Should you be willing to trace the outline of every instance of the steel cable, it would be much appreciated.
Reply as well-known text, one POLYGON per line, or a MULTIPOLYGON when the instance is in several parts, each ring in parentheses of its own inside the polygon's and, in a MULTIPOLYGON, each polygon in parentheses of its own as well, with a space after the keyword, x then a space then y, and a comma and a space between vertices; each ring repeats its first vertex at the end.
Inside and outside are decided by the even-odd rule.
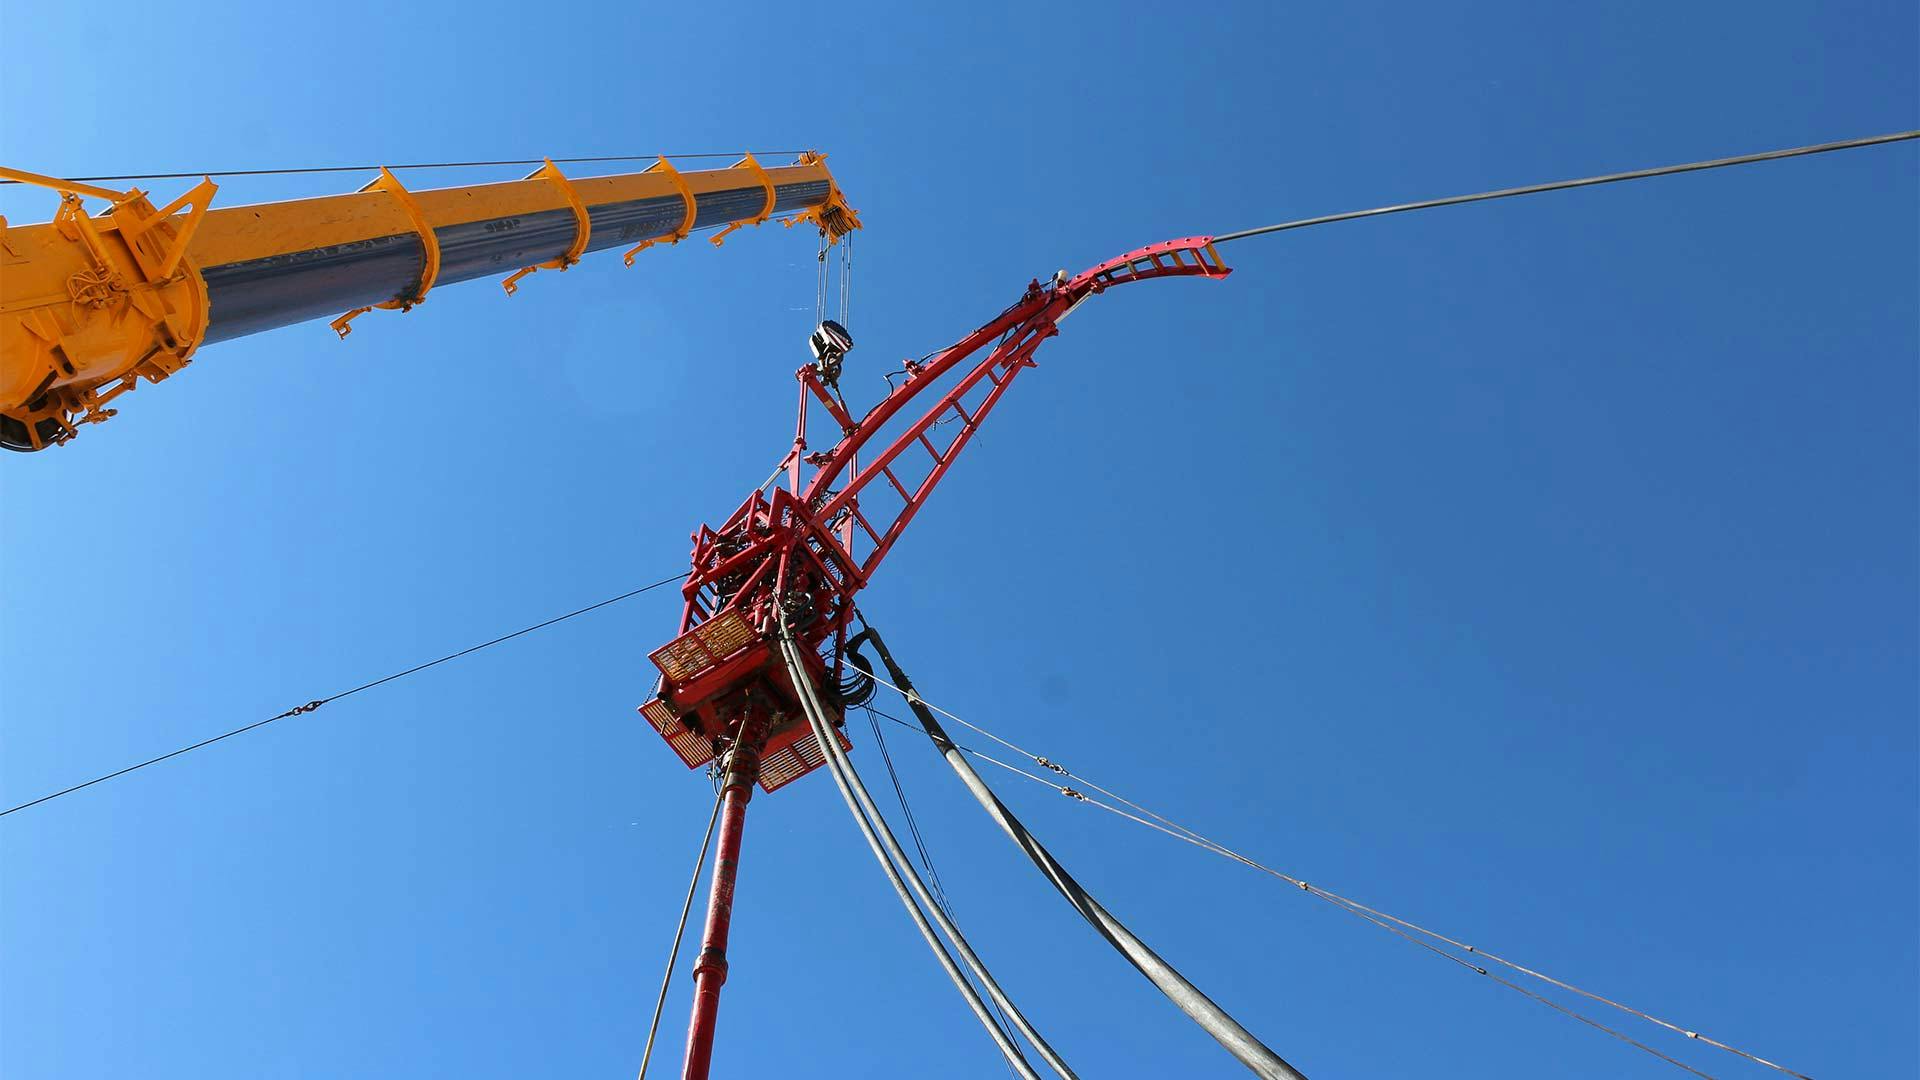
MULTIPOLYGON (((1550 1007, 1634 1047, 1707 1080, 1716 1078, 1539 994, 1409 934, 1394 923, 1410 926, 1397 918, 1268 868, 1203 838, 1198 838, 1106 803, 957 742, 955 749, 1024 777, 1080 802, 1109 812, 1177 839, 1245 864, 1293 884, 1315 896, 1395 934, 1424 949, 1550 1007)), ((1631 1013, 1694 1038, 1806 1080, 1810 1078, 1727 1045, 1674 1026, 1571 985, 1492 956, 1469 946, 1459 946, 1467 951, 1488 958, 1556 985, 1631 1013)), ((869 711, 909 729, 919 731, 914 725, 869 706, 869 711)), ((1442 936, 1421 929, 1439 940, 1452 941, 1442 936)))
POLYGON ((843 327, 849 325, 853 266, 853 233, 849 232, 842 239, 840 295, 840 312, 839 321, 843 327))
POLYGON ((638 1072, 637 1080, 645 1079, 659 1024, 669 990, 692 904, 697 894, 707 853, 723 801, 717 790, 712 810, 676 929, 649 1029, 642 1060, 638 1072))
POLYGON ((1518 196, 1741 165, 1878 145, 1920 138, 1920 129, 1737 156, 1468 194, 1327 215, 1242 230, 1214 237, 1215 245, 1266 234, 1355 219, 1518 196))
MULTIPOLYGON (((1568 1008, 1394 928, 1399 927, 1638 1018, 1799 1080, 1812 1080, 1806 1074, 1597 993, 1590 991, 1276 870, 1119 795, 1051 761, 962 718, 876 675, 876 682, 1032 760, 1036 764, 1087 789, 1103 793, 1140 813, 1132 813, 1049 779, 956 743, 958 749, 1049 787, 1075 801, 1094 806, 1279 879, 1337 907, 1390 930, 1493 981, 1535 999, 1609 1035, 1698 1076, 1707 1077, 1705 1073, 1568 1008)), ((911 729, 918 729, 875 708, 875 713, 911 729)))
POLYGON ((936 899, 951 917, 952 912, 942 883, 925 844, 915 816, 905 794, 881 730, 871 708, 865 707, 875 739, 875 744, 884 765, 921 863, 936 899))
POLYGON ((684 572, 461 650, 325 697, 312 700, 272 716, 118 770, 42 796, 0 812, 3 817, 127 774, 287 718, 312 712, 327 704, 408 676, 639 595, 687 577, 684 572))
MULTIPOLYGON (((127 174, 60 178, 74 182, 171 179, 189 179, 201 177, 264 176, 376 171, 383 167, 393 171, 407 170, 504 166, 541 165, 550 160, 555 164, 566 164, 653 161, 660 157, 671 159, 703 159, 737 157, 742 152, 713 152, 705 153, 636 155, 416 163, 389 165, 372 164, 367 165, 200 171, 150 174, 127 174)), ((774 156, 806 153, 798 150, 766 150, 753 153, 774 156)), ((22 181, 3 179, 0 185, 18 184, 22 181)))
MULTIPOLYGON (((916 697, 909 702, 925 734, 979 806, 1077 914, 1127 962, 1175 1006, 1245 1067, 1266 1080, 1305 1080, 1304 1075, 1257 1037, 1102 905, 1010 810, 963 755, 931 711, 916 697)), ((862 637, 871 642, 880 659, 899 684, 910 689, 913 685, 892 655, 880 634, 863 619, 862 637)))

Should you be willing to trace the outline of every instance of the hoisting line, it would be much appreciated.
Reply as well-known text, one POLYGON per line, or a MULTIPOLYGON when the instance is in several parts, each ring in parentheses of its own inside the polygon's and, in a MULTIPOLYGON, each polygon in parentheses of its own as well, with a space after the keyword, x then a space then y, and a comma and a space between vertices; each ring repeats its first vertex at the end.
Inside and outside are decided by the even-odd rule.
POLYGON ((1322 216, 1248 229, 1215 237, 1214 245, 1260 235, 1355 219, 1518 196, 1741 165, 1878 145, 1920 138, 1920 129, 1868 137, 1710 160, 1488 191, 1322 216))
POLYGON ((828 252, 827 232, 823 229, 818 236, 816 288, 816 309, 815 322, 816 326, 826 319, 826 311, 828 272, 827 258, 828 252))
POLYGON ((855 821, 898 896, 937 959, 1009 1063, 1025 1080, 1040 1080, 1013 1040, 994 1022, 980 996, 942 944, 914 896, 919 895, 971 971, 1050 1066, 1065 1080, 1074 1080, 1075 1075, 1006 996, 953 922, 936 906, 839 745, 801 657, 800 648, 781 613, 778 640, 785 666, 830 772, 855 821))
MULTIPOLYGON (((229 170, 81 177, 65 178, 75 182, 92 182, 126 180, 183 179, 217 176, 256 176, 378 171, 380 164, 368 165, 229 170)), ((625 156, 569 157, 550 159, 553 164, 604 163, 642 161, 654 161, 661 157, 672 159, 737 158, 740 152, 656 154, 625 156)), ((418 163, 383 166, 391 170, 403 170, 503 166, 542 165, 549 159, 515 159, 507 160, 418 163)), ((771 156, 796 155, 806 152, 793 150, 763 150, 755 153, 771 156)), ((0 185, 22 183, 17 180, 3 179, 0 185)))
POLYGON ((816 297, 816 324, 826 321, 829 290, 828 256, 830 247, 838 245, 840 249, 840 269, 837 320, 844 328, 850 321, 853 233, 848 233, 836 241, 830 241, 824 228, 820 233, 817 254, 816 297))
MULTIPOLYGON (((1305 1080, 1305 1076, 1254 1036, 1143 942, 1087 892, 987 786, 920 699, 875 630, 863 620, 863 636, 870 640, 891 674, 908 688, 904 693, 927 734, 976 800, 1088 923, 1182 1011, 1251 1071, 1267 1080, 1305 1080)), ((875 681, 900 689, 875 675, 875 681)))
POLYGON ((673 975, 692 904, 698 891, 704 865, 723 801, 720 792, 716 791, 712 810, 673 939, 638 1073, 637 1080, 644 1080, 673 975))
MULTIPOLYGON (((1813 1080, 1803 1073, 1473 946, 1286 874, 1239 853, 1095 783, 1048 758, 1035 754, 922 698, 916 693, 874 675, 875 681, 901 694, 911 705, 920 704, 1032 760, 1038 766, 1075 782, 1078 787, 1066 786, 968 747, 953 743, 955 750, 984 760, 1046 786, 1078 802, 1107 811, 1272 876, 1400 936, 1444 958, 1695 1075, 1713 1080, 1711 1075, 1485 969, 1408 934, 1407 930, 1634 1016, 1694 1040, 1731 1053, 1800 1080, 1813 1080), (1140 813, 1131 813, 1084 794, 1081 787, 1104 794, 1140 813)), ((914 725, 868 705, 872 712, 913 731, 914 725)), ((930 735, 944 751, 941 739, 930 735)))
POLYGON ((422 671, 631 598, 685 578, 688 574, 683 572, 670 577, 441 657, 301 705, 221 734, 12 807, 0 812, 2 817, 193 751, 287 718, 310 713, 327 704, 422 671))
POLYGON ((839 321, 844 328, 850 321, 850 307, 853 264, 853 255, 852 250, 854 234, 850 232, 842 237, 839 321))

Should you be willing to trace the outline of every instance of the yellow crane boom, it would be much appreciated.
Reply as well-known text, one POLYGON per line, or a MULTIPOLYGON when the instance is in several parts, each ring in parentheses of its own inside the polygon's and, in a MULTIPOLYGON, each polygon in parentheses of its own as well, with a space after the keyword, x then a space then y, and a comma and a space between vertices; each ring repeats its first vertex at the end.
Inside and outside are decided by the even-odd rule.
POLYGON ((571 179, 550 161, 522 180, 410 192, 388 168, 356 193, 216 209, 209 206, 218 187, 209 177, 158 209, 141 190, 118 191, 0 167, 0 177, 59 192, 60 208, 51 222, 10 227, 0 216, 0 447, 27 452, 66 442, 84 425, 116 414, 107 404, 144 381, 157 382, 185 367, 200 346, 325 316, 343 339, 355 319, 374 309, 410 311, 440 286, 504 275, 508 295, 536 269, 564 270, 590 252, 626 245, 626 263, 650 245, 678 243, 697 229, 716 228, 715 245, 736 229, 784 214, 789 225, 808 221, 833 242, 861 225, 817 152, 765 168, 749 153, 729 168, 680 171, 663 157, 644 172, 571 179), (98 215, 87 213, 88 197, 108 203, 98 215))

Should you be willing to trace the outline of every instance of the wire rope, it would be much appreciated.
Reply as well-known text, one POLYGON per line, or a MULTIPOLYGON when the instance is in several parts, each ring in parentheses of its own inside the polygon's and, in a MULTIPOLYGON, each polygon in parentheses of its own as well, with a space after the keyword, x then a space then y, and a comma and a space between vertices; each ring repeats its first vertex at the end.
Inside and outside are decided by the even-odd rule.
MULTIPOLYGON (((407 170, 504 166, 541 165, 550 160, 555 164, 606 163, 641 161, 653 161, 660 157, 671 159, 704 159, 738 157, 738 151, 701 153, 630 155, 497 160, 414 163, 382 166, 382 164, 203 171, 71 177, 60 178, 76 182, 94 182, 128 180, 189 179, 200 177, 215 177, 289 175, 376 171, 383 167, 394 171, 407 170)), ((797 150, 767 150, 754 153, 774 156, 805 153, 797 150)), ((0 185, 17 184, 22 182, 5 178, 0 185)))
POLYGON ((697 894, 708 850, 723 801, 717 790, 716 795, 676 929, 649 1029, 637 1080, 644 1080, 677 961, 678 955, 694 899, 697 894))
POLYGON ((684 572, 650 584, 418 665, 288 709, 280 713, 155 757, 42 796, 0 812, 3 817, 188 753, 284 719, 313 712, 322 706, 534 632, 645 593, 689 576, 684 572))
POLYGON ((915 816, 903 788, 877 720, 870 707, 866 709, 876 745, 899 803, 922 867, 926 872, 935 897, 951 917, 951 912, 945 890, 925 844, 915 816))
MULTIPOLYGON (((1078 915, 1128 963, 1171 1003, 1255 1075, 1272 1080, 1304 1080, 1303 1074, 1258 1038, 1102 905, 1024 825, 989 787, 925 704, 910 701, 915 716, 935 748, 976 802, 1078 915)), ((872 643, 890 674, 905 688, 913 686, 872 624, 866 623, 861 635, 872 643)))
MULTIPOLYGON (((1272 870, 1209 842, 1186 835, 1141 816, 1120 809, 1069 787, 1063 787, 1048 779, 955 742, 957 750, 1015 773, 1080 802, 1111 813, 1209 851, 1246 863, 1289 882, 1442 958, 1472 971, 1651 1055, 1706 1080, 1717 1080, 1713 1076, 1522 986, 1503 978, 1410 934, 1392 923, 1400 921, 1389 916, 1376 916, 1371 909, 1272 870)), ((920 730, 904 721, 878 710, 872 711, 909 729, 920 730)))
POLYGON ((839 321, 843 327, 849 325, 853 266, 853 233, 849 232, 842 239, 840 291, 840 308, 839 321))
MULTIPOLYGON (((1331 904, 1392 931, 1491 980, 1534 999, 1626 1043, 1701 1077, 1709 1075, 1592 1019, 1404 932, 1409 931, 1601 1004, 1800 1080, 1812 1080, 1804 1073, 1654 1015, 1359 902, 1263 864, 1089 780, 1059 764, 1007 740, 875 675, 878 683, 1028 758, 1040 767, 1074 781, 1078 787, 1061 784, 968 747, 956 745, 962 751, 1047 786, 1078 802, 1089 804, 1277 878, 1331 904), (1105 794, 1137 813, 1104 802, 1086 794, 1080 787, 1105 794)), ((914 731, 918 728, 874 708, 874 712, 914 731)))
POLYGON ((1920 138, 1920 129, 1867 137, 1716 159, 1509 188, 1333 214, 1247 229, 1214 237, 1216 245, 1261 235, 1331 223, 1425 209, 1698 171, 1860 148, 1920 138))

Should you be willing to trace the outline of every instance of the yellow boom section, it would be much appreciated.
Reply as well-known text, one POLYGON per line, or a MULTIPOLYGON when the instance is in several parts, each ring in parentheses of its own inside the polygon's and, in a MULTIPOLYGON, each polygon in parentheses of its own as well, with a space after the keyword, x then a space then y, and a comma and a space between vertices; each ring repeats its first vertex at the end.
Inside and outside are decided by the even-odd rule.
POLYGON ((441 286, 502 275, 509 296, 537 269, 565 270, 589 252, 623 246, 627 263, 649 246, 677 243, 697 229, 718 228, 715 245, 736 229, 783 215, 787 224, 811 223, 832 242, 861 225, 817 152, 788 165, 764 166, 748 154, 730 168, 682 172, 664 158, 642 173, 570 179, 551 161, 523 180, 411 192, 387 169, 357 193, 229 208, 209 208, 217 186, 208 178, 159 209, 139 189, 121 192, 0 167, 0 177, 57 190, 60 207, 52 222, 11 227, 0 217, 0 447, 30 451, 65 442, 84 425, 116 414, 107 404, 144 381, 156 382, 184 367, 202 345, 325 316, 343 339, 359 316, 376 309, 408 311, 441 286), (85 210, 88 197, 108 203, 97 216, 85 210))

